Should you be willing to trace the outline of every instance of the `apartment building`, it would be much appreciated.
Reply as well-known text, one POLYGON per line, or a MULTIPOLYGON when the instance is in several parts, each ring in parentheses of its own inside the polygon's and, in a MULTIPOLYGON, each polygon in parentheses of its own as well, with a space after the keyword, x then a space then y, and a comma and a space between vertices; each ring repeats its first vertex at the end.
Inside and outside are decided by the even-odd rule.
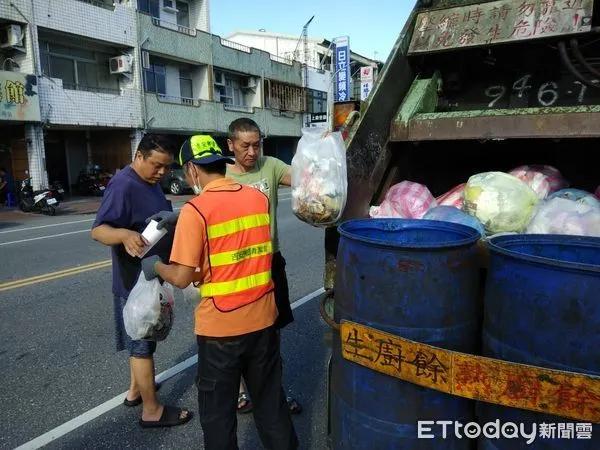
MULTIPOLYGON (((306 110, 303 120, 303 126, 326 126, 328 111, 328 105, 331 106, 334 94, 335 70, 332 70, 332 64, 334 45, 331 41, 320 37, 300 36, 267 32, 262 29, 258 31, 239 30, 227 35, 225 39, 247 46, 264 50, 278 58, 282 58, 286 61, 298 61, 302 64, 305 64, 303 77, 306 88, 306 110)), ((380 62, 350 51, 350 100, 361 100, 361 92, 360 67, 371 66, 377 71, 384 65, 380 62)))
POLYGON ((263 150, 266 154, 277 156, 289 162, 301 133, 302 117, 305 107, 300 64, 276 57, 267 52, 229 41, 209 33, 209 4, 206 0, 139 1, 138 20, 143 65, 145 125, 146 129, 172 133, 203 132, 213 134, 224 146, 229 122, 240 117, 249 117, 256 121, 265 135, 263 150))
POLYGON ((129 163, 144 130, 181 135, 203 132, 214 134, 224 144, 228 124, 237 117, 250 117, 260 125, 264 133, 264 152, 290 161, 300 134, 303 113, 306 107, 300 64, 210 34, 208 0, 14 0, 0 3, 0 99, 3 109, 0 113, 0 164, 12 169, 15 180, 22 180, 29 172, 35 189, 57 180, 68 186, 76 185, 79 174, 93 163, 112 173, 129 163))

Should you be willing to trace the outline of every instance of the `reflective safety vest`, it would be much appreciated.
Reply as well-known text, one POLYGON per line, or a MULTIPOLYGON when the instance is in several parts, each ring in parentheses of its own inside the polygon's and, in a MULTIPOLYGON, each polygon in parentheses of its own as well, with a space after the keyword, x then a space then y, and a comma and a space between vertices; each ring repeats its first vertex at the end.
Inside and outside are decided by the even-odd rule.
POLYGON ((235 183, 203 191, 199 196, 189 202, 200 214, 204 220, 207 234, 210 272, 210 282, 201 284, 199 288, 201 298, 212 298, 215 306, 219 311, 227 312, 243 307, 260 299, 274 288, 271 276, 272 248, 270 229, 269 205, 266 196, 256 189, 235 183))

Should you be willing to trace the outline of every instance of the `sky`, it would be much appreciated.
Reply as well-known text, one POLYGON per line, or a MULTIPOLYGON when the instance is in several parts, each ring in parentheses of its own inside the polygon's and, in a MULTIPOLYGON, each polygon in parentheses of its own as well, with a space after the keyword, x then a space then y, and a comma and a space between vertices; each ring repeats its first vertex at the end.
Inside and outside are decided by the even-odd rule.
POLYGON ((350 50, 367 57, 374 58, 384 62, 395 43, 415 3, 415 0, 347 0, 346 2, 317 0, 214 0, 209 3, 211 33, 224 37, 235 30, 258 30, 263 28, 268 32, 296 35, 300 36, 303 26, 313 15, 315 16, 308 28, 308 36, 321 37, 330 40, 338 36, 350 36, 350 50))

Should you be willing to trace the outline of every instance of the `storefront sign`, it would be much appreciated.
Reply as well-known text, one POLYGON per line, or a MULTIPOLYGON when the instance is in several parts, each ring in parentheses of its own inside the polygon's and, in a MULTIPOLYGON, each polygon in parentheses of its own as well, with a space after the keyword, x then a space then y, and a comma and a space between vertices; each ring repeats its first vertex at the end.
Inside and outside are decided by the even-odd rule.
POLYGON ((587 32, 591 30, 593 9, 593 0, 502 0, 493 2, 424 12, 418 15, 415 29, 409 49, 409 54, 438 51, 457 48, 477 46, 569 34, 587 32))
POLYGON ((371 90, 373 86, 374 80, 374 68, 371 66, 361 67, 361 101, 365 101, 368 97, 371 90))
POLYGON ((17 72, 0 71, 0 121, 35 122, 41 121, 39 99, 37 89, 37 80, 36 76, 17 72))
POLYGON ((336 69, 336 80, 335 97, 336 101, 348 101, 350 98, 350 77, 351 79, 350 67, 349 37, 339 37, 335 39, 335 45, 336 51, 335 55, 336 69))

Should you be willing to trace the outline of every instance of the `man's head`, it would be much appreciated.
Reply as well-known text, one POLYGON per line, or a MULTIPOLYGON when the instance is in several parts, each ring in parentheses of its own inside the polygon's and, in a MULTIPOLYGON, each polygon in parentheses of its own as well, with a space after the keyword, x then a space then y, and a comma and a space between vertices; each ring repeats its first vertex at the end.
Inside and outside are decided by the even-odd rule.
POLYGON ((7 173, 7 171, 5 167, 0 167, 0 176, 6 175, 7 173))
POLYGON ((156 184, 167 172, 173 161, 173 156, 177 150, 176 144, 174 140, 168 136, 159 134, 145 134, 138 146, 132 165, 137 174, 145 181, 151 184, 156 184))
POLYGON ((184 142, 180 150, 179 157, 179 163, 183 167, 187 183, 193 187, 195 193, 199 194, 206 184, 215 179, 224 177, 226 172, 226 164, 234 164, 233 160, 227 157, 223 156, 221 149, 211 136, 205 135, 195 135, 184 142))
POLYGON ((254 120, 246 118, 240 118, 233 121, 229 126, 229 136, 227 141, 229 150, 234 153, 235 159, 237 164, 246 170, 250 170, 254 168, 260 155, 261 147, 261 132, 259 127, 254 120))

